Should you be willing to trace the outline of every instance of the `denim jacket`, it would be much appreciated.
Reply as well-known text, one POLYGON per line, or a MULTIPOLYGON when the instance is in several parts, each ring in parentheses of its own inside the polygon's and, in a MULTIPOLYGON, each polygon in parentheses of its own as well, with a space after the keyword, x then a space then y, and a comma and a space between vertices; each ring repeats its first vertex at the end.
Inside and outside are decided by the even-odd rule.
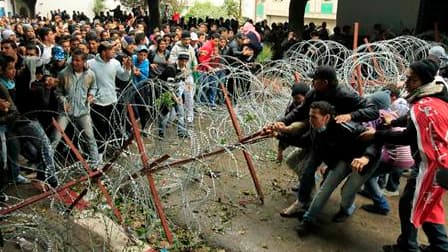
POLYGON ((72 67, 69 65, 62 71, 58 74, 59 83, 56 89, 56 94, 59 104, 59 109, 62 113, 64 110, 64 104, 68 103, 71 108, 66 114, 77 117, 85 115, 90 112, 90 107, 87 101, 88 94, 95 96, 97 90, 96 79, 94 72, 86 68, 83 73, 78 78, 73 71, 72 67))

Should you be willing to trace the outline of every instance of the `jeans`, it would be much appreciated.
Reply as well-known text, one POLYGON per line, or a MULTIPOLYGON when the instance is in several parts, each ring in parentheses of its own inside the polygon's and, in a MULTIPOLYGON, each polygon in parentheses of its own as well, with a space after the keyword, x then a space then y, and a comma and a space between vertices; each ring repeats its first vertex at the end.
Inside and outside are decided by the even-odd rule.
POLYGON ((213 72, 202 72, 199 79, 199 100, 201 103, 205 103, 211 106, 215 106, 216 104, 216 100, 218 85, 218 76, 213 72))
POLYGON ((217 79, 217 85, 216 89, 217 93, 217 100, 218 104, 223 104, 225 103, 224 94, 222 90, 220 84, 222 83, 227 89, 227 72, 224 68, 223 70, 219 70, 215 71, 215 72, 217 79))
MULTIPOLYGON (((401 228, 401 233, 397 240, 397 245, 404 250, 412 252, 419 251, 417 236, 418 231, 411 222, 411 217, 414 195, 416 188, 416 180, 419 170, 418 166, 415 166, 412 171, 399 202, 399 213, 401 228)), ((430 251, 444 252, 448 251, 448 237, 444 225, 425 222, 422 226, 423 230, 428 238, 430 245, 430 251)))
POLYGON ((371 198, 375 206, 388 211, 390 210, 390 207, 387 200, 383 194, 383 193, 378 183, 378 176, 380 175, 389 173, 398 169, 392 167, 388 164, 384 162, 380 162, 378 167, 372 176, 366 182, 364 186, 364 190, 368 192, 371 196, 371 198))
MULTIPOLYGON (((184 119, 184 109, 183 104, 180 104, 176 103, 174 107, 175 110, 177 115, 177 127, 178 135, 186 134, 186 131, 184 119)), ((165 114, 161 113, 160 112, 159 119, 159 136, 163 136, 167 127, 167 126, 169 120, 170 114, 169 112, 165 114)))
MULTIPOLYGON (((1 145, 2 163, 2 169, 6 170, 10 169, 10 177, 12 180, 16 179, 20 172, 20 167, 18 163, 19 156, 20 152, 20 143, 17 137, 8 130, 8 126, 2 125, 0 128, 1 145)), ((7 183, 7 178, 3 181, 7 183)))
MULTIPOLYGON (((370 176, 374 172, 374 168, 370 169, 364 174, 360 174, 357 172, 352 172, 350 164, 345 161, 338 161, 334 167, 328 167, 329 173, 312 201, 310 206, 304 216, 304 220, 313 222, 328 200, 332 193, 343 180, 348 176, 348 178, 342 189, 341 196, 341 210, 345 212, 348 215, 352 215, 356 207, 355 208, 354 202, 357 192, 364 183, 370 176)), ((369 166, 376 166, 375 162, 372 162, 369 166)))
MULTIPOLYGON (((91 118, 89 114, 85 115, 71 118, 77 125, 81 129, 87 143, 87 147, 89 154, 89 159, 96 165, 99 161, 99 156, 97 144, 94 135, 93 126, 91 118)), ((55 129, 51 136, 51 142, 54 149, 56 149, 57 145, 58 145, 62 135, 59 131, 55 129)), ((58 118, 58 122, 61 128, 65 130, 70 120, 68 116, 63 115, 58 118)))
POLYGON ((304 162, 309 153, 310 149, 305 149, 294 147, 295 149, 291 152, 289 153, 285 159, 287 166, 291 169, 300 177, 302 173, 305 169, 306 162, 304 162))
POLYGON ((317 169, 323 161, 316 156, 314 152, 310 150, 307 156, 308 157, 304 157, 305 162, 303 162, 305 167, 303 171, 299 180, 300 185, 297 193, 299 202, 304 206, 306 206, 312 201, 311 195, 312 191, 315 186, 315 174, 317 169))
POLYGON ((6 139, 7 127, 6 125, 0 125, 0 131, 1 149, 1 169, 7 170, 7 143, 6 139))
MULTIPOLYGON (((54 153, 49 140, 39 122, 25 119, 26 120, 16 120, 10 128, 13 133, 14 137, 10 140, 12 144, 11 148, 8 149, 14 160, 10 160, 17 165, 18 153, 20 152, 14 153, 17 147, 21 150, 23 155, 38 165, 37 178, 40 180, 45 180, 53 187, 57 185, 57 180, 55 176, 55 172, 54 153), (37 150, 37 154, 31 153, 23 153, 25 149, 32 149, 37 150), (14 142, 14 138, 18 140, 20 146, 14 146, 18 143, 14 142)), ((13 169, 13 176, 17 173, 18 176, 18 164, 16 172, 13 169)))
POLYGON ((186 84, 184 92, 184 104, 185 112, 187 119, 188 122, 192 122, 194 118, 194 100, 195 88, 194 84, 186 84))

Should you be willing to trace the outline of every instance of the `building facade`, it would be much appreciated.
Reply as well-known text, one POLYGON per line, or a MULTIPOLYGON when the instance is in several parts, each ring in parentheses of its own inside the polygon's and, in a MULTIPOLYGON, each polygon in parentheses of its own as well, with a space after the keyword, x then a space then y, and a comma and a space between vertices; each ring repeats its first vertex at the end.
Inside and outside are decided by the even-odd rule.
MULTIPOLYGON (((61 9, 60 10, 66 10, 69 15, 74 11, 84 12, 90 18, 94 17, 93 9, 95 0, 81 0, 77 1, 72 0, 67 1, 61 0, 0 0, 0 16, 11 16, 14 14, 19 14, 23 16, 32 16, 35 14, 47 17, 50 15, 50 11, 61 9)), ((105 7, 105 11, 113 9, 120 4, 120 0, 102 0, 105 7)))
MULTIPOLYGON (((323 22, 327 22, 327 27, 331 29, 336 25, 336 19, 338 7, 338 0, 311 0, 307 2, 305 13, 305 23, 313 22, 317 25, 319 25, 323 22)), ((283 22, 288 21, 289 11, 289 6, 290 0, 256 0, 256 19, 257 21, 265 19, 270 23, 277 22, 283 22)))

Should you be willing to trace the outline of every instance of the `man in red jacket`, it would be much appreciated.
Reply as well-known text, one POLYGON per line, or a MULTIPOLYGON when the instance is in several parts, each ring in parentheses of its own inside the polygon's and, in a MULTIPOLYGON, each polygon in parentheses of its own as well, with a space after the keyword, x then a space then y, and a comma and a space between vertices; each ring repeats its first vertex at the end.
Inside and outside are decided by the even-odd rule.
POLYGON ((442 186, 446 186, 444 176, 448 169, 448 94, 445 85, 434 80, 439 66, 434 61, 428 59, 419 61, 410 65, 406 72, 406 88, 409 94, 407 98, 411 106, 411 118, 407 120, 407 128, 402 132, 380 131, 375 132, 372 128, 366 135, 374 136, 376 141, 397 144, 410 144, 413 152, 416 165, 400 199, 399 208, 401 227, 401 233, 396 244, 384 246, 384 251, 420 251, 417 240, 417 228, 422 227, 430 242, 429 251, 448 251, 448 239, 445 228, 445 216, 442 198, 445 190, 442 186))

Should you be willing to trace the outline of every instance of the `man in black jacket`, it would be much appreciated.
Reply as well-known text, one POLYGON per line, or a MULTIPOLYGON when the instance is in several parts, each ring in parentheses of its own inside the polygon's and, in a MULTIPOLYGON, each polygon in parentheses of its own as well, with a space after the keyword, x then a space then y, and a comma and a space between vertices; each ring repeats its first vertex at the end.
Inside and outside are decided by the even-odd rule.
POLYGON ((342 222, 352 214, 355 209, 354 202, 356 194, 359 189, 375 170, 377 166, 380 148, 368 141, 364 142, 359 139, 359 135, 365 131, 364 127, 357 123, 352 122, 346 123, 336 123, 334 116, 334 107, 329 103, 325 101, 317 101, 310 104, 309 119, 311 128, 302 138, 301 144, 311 147, 312 158, 321 160, 327 165, 329 170, 325 180, 313 199, 309 208, 303 216, 303 220, 298 227, 298 234, 302 236, 309 234, 317 216, 328 200, 332 193, 343 180, 348 177, 346 182, 342 189, 342 193, 340 211, 333 216, 333 222, 342 222))
MULTIPOLYGON (((313 80, 313 89, 307 93, 304 104, 294 109, 284 117, 274 124, 273 131, 284 132, 288 125, 292 123, 301 121, 306 123, 309 117, 310 105, 316 101, 325 101, 334 106, 336 114, 335 123, 342 123, 352 121, 361 122, 374 120, 379 117, 379 113, 374 104, 369 103, 361 97, 352 89, 346 86, 339 85, 336 73, 333 67, 329 66, 319 66, 312 76, 313 80)), ((302 208, 307 208, 311 200, 311 192, 314 185, 314 175, 317 168, 322 161, 311 153, 310 156, 316 158, 308 158, 306 167, 300 179, 300 185, 298 193, 298 199, 301 204, 302 208)))

